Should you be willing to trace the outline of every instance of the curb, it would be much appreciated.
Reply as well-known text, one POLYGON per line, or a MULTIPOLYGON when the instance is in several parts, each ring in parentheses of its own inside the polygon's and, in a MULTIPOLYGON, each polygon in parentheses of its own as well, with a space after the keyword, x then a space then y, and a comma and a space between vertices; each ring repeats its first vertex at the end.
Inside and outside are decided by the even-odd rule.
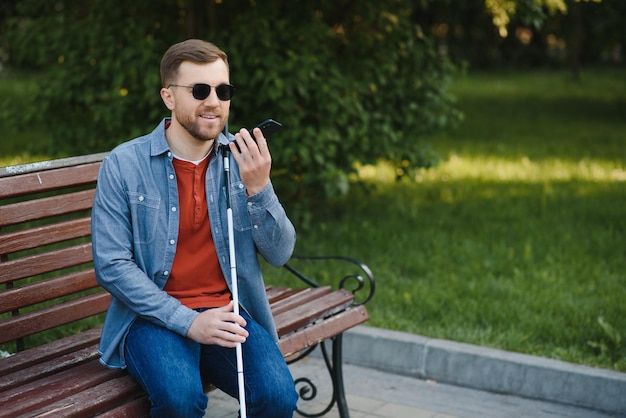
POLYGON ((417 335, 365 326, 361 325, 344 333, 343 344, 343 358, 346 363, 401 375, 437 381, 475 389, 583 407, 614 414, 626 414, 626 374, 618 372, 573 364, 561 361, 439 339, 432 339, 417 335))

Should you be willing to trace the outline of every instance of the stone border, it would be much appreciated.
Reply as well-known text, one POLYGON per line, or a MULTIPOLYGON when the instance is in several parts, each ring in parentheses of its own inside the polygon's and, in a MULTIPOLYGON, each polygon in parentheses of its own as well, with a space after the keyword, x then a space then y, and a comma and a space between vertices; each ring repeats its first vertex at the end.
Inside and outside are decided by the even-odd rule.
POLYGON ((430 339, 422 336, 364 326, 359 326, 343 334, 344 362, 396 374, 448 383, 475 389, 579 406, 610 413, 626 414, 626 374, 603 369, 577 365, 565 362, 478 346, 437 339, 430 339))

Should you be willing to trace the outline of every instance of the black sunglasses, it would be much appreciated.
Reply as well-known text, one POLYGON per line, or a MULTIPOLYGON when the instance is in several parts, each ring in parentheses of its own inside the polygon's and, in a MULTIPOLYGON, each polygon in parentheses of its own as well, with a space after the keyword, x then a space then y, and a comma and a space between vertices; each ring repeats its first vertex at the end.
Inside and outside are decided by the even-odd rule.
MULTIPOLYGON (((167 87, 184 87, 191 88, 193 97, 197 100, 205 100, 210 94, 212 86, 202 83, 198 83, 191 86, 171 84, 167 87)), ((222 101, 230 101, 235 92, 235 87, 229 84, 221 84, 212 88, 215 89, 218 99, 222 101)))

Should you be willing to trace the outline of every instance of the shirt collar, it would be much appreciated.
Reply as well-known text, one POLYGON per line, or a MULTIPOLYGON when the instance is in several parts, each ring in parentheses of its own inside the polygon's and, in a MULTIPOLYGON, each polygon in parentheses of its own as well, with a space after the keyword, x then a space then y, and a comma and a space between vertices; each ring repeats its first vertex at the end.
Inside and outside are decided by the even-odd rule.
MULTIPOLYGON (((172 152, 167 142, 165 135, 165 129, 171 122, 171 118, 165 117, 161 122, 151 133, 151 156, 157 156, 168 152, 172 152)), ((230 133, 226 132, 226 135, 223 131, 216 139, 214 149, 219 149, 222 145, 226 145, 235 138, 230 133)))

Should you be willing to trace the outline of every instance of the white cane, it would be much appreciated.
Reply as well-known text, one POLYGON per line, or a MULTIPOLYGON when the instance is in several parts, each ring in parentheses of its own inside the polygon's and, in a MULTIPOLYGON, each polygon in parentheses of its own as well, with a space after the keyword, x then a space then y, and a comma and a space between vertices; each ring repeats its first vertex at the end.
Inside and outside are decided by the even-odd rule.
MULTIPOLYGON (((234 309, 234 313, 239 315, 239 302, 237 272, 235 251, 234 232, 233 217, 230 193, 230 165, 229 158, 230 150, 227 144, 222 147, 224 166, 224 173, 227 203, 227 220, 230 264, 231 280, 231 287, 234 309)), ((240 418, 247 418, 246 409, 245 392, 243 366, 242 347, 242 343, 237 343, 236 348, 236 362, 238 382, 240 413, 240 418)))

